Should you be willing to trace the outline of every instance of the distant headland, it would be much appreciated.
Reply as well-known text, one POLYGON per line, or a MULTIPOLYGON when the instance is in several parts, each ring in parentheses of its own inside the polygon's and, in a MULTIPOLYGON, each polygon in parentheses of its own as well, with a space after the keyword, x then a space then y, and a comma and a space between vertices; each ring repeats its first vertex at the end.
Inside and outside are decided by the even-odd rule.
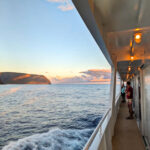
POLYGON ((47 79, 44 75, 28 74, 24 73, 10 72, 0 72, 0 84, 51 84, 51 81, 47 79))

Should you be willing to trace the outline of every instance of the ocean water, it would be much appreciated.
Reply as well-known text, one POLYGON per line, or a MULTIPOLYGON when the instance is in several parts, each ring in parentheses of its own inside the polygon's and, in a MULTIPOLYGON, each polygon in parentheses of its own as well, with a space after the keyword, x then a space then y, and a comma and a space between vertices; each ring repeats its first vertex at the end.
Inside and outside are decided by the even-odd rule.
POLYGON ((102 117, 107 110, 110 106, 109 93, 109 85, 0 85, 0 149, 5 150, 78 150, 82 149, 95 128, 102 117))

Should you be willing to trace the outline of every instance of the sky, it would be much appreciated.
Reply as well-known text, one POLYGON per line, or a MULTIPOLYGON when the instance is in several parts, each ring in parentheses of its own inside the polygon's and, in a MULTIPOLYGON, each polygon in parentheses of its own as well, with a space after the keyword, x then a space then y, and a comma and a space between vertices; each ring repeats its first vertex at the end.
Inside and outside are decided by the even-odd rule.
POLYGON ((80 16, 74 6, 70 0, 0 0, 0 53, 1 55, 0 72, 20 72, 25 73, 40 74, 44 75, 50 79, 54 83, 89 83, 99 83, 108 82, 110 79, 110 66, 106 60, 80 16))

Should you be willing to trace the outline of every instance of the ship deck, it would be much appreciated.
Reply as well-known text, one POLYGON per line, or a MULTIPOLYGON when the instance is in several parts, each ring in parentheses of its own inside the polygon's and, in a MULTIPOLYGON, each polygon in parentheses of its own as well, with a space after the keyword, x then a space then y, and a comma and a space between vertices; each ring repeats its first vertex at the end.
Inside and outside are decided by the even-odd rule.
POLYGON ((145 150, 144 142, 141 134, 138 127, 135 119, 131 120, 126 120, 126 118, 128 115, 128 111, 127 104, 123 104, 123 102, 120 106, 120 108, 116 122, 114 131, 114 135, 112 140, 112 144, 113 150, 145 150))

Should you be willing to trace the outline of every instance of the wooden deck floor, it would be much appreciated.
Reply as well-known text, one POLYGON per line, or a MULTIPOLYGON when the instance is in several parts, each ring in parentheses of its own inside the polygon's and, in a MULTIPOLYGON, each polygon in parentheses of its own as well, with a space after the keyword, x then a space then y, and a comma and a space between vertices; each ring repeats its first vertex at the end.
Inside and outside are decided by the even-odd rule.
POLYGON ((145 150, 145 148, 143 140, 136 123, 136 121, 135 119, 131 120, 126 120, 126 117, 129 115, 128 112, 127 104, 121 104, 117 119, 115 127, 114 135, 112 141, 113 150, 145 150))

